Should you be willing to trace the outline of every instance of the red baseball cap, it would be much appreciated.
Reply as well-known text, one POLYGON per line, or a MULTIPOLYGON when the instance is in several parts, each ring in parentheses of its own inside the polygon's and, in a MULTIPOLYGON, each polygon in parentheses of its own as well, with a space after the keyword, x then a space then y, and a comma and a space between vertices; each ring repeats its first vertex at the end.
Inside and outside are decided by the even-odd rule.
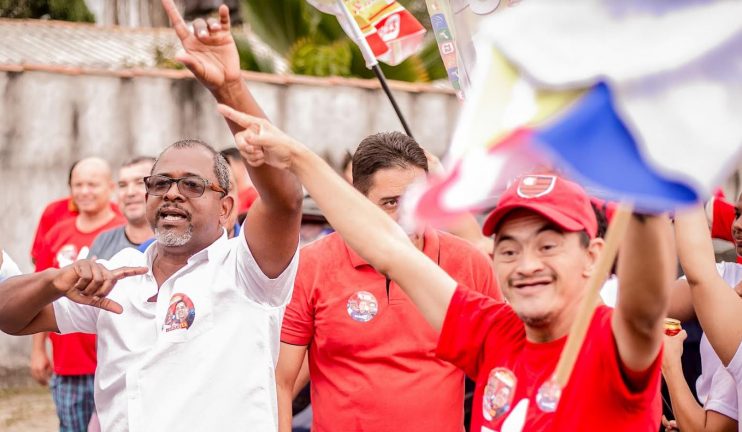
POLYGON ((588 196, 582 187, 575 183, 554 175, 526 175, 517 179, 503 194, 500 198, 497 206, 487 217, 483 226, 483 233, 488 236, 493 234, 507 215, 515 209, 528 209, 541 215, 568 232, 586 231, 592 239, 596 236, 598 226, 596 217, 588 196))

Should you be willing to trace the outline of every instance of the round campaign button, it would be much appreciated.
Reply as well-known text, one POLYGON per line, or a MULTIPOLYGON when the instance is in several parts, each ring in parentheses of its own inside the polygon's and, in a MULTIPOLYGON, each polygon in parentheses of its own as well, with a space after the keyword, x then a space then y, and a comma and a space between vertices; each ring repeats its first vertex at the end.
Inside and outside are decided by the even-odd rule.
POLYGON ((561 388, 554 377, 552 377, 541 385, 537 393, 536 400, 538 407, 544 412, 555 412, 561 396, 561 388))
POLYGON ((510 410, 515 394, 517 379, 514 373, 506 368, 499 367, 491 370, 489 374, 483 397, 483 416, 488 421, 501 417, 510 410))
POLYGON ((373 319, 378 312, 378 303, 374 295, 366 291, 358 291, 349 298, 347 302, 347 311, 351 319, 360 322, 367 322, 373 319))

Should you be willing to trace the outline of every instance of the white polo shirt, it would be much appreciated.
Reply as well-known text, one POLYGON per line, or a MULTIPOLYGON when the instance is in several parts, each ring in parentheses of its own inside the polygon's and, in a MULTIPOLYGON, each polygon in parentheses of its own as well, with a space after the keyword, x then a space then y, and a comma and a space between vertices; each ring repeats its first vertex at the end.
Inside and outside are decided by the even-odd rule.
MULTIPOLYGON (((742 400, 739 396, 742 386, 738 385, 742 382, 742 354, 737 353, 728 368, 724 368, 721 361, 711 346, 705 334, 701 338, 699 347, 702 365, 702 373, 696 381, 696 387, 698 398, 704 405, 704 409, 718 412, 737 421, 740 410, 740 404, 742 400)), ((742 265, 729 262, 716 263, 718 273, 727 284, 733 289, 742 279, 742 265)))
POLYGON ((74 303, 63 297, 53 304, 60 333, 84 332, 98 334, 98 365, 95 378, 95 398, 97 411, 103 431, 164 431, 185 428, 189 430, 230 430, 277 431, 277 407, 275 375, 281 325, 286 304, 290 299, 298 263, 297 252, 286 270, 278 278, 270 279, 262 273, 252 255, 243 236, 227 240, 226 232, 216 242, 191 257, 186 265, 161 285, 159 292, 151 270, 156 248, 152 244, 144 254, 132 249, 125 249, 104 264, 111 269, 126 266, 148 266, 151 272, 119 281, 108 297, 123 305, 124 312, 119 315, 74 303), (157 303, 146 301, 157 293, 157 303))

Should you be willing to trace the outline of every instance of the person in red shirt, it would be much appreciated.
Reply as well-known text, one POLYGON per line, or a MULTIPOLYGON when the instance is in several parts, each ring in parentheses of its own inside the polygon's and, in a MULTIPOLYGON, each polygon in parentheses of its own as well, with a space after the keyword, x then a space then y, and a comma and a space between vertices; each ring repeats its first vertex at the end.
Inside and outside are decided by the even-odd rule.
MULTIPOLYGON (((108 164, 100 158, 86 158, 77 163, 72 172, 70 184, 72 200, 76 203, 79 213, 76 217, 62 221, 51 228, 44 238, 36 263, 37 272, 50 268, 61 268, 69 265, 79 259, 87 258, 89 248, 98 234, 109 229, 125 224, 127 220, 111 209, 110 200, 114 185, 108 164)), ((51 333, 49 337, 52 347, 54 377, 50 383, 62 430, 86 430, 94 409, 93 392, 93 379, 96 367, 96 341, 94 335, 77 333, 63 336, 51 333)), ((46 351, 46 334, 33 335, 33 346, 31 358, 31 371, 34 378, 43 385, 47 383, 50 364, 46 351)))
MULTIPOLYGON (((310 376, 314 431, 357 430, 356 425, 363 424, 363 430, 382 431, 461 431, 463 424, 464 376, 455 366, 434 357, 437 335, 404 292, 349 248, 336 232, 302 248, 293 296, 284 317, 276 376, 278 387, 280 431, 291 431, 292 394, 307 350, 310 376)), ((426 153, 413 139, 399 132, 373 134, 361 142, 353 157, 353 183, 356 189, 393 218, 397 220, 400 196, 411 182, 425 178, 429 167, 426 153)), ((455 279, 489 296, 501 299, 488 258, 467 241, 446 233, 429 228, 410 234, 413 245, 455 279)))
MULTIPOLYGON (((41 250, 46 235, 53 226, 66 220, 75 218, 78 214, 78 210, 71 195, 63 198, 53 201, 45 207, 39 220, 32 245, 31 254, 31 259, 34 264, 38 261, 41 250)), ((72 172, 79 161, 72 164, 68 177, 68 184, 71 188, 72 172)), ((120 212, 117 205, 112 202, 110 204, 113 211, 119 214, 120 212)))
MULTIPOLYGON (((398 224, 347 184, 320 157, 267 122, 220 105, 220 112, 246 129, 235 137, 244 148, 246 161, 255 167, 265 164, 288 170, 296 175, 312 195, 330 223, 354 251, 400 286, 435 330, 441 329, 436 354, 460 367, 477 382, 470 430, 478 432, 532 430, 577 431, 657 431, 660 421, 660 371, 664 316, 676 265, 669 221, 665 216, 634 215, 631 219, 619 251, 618 278, 620 286, 616 308, 597 307, 570 379, 558 400, 540 389, 551 377, 604 242, 596 237, 597 223, 587 195, 578 185, 556 176, 525 176, 517 179, 501 198, 485 224, 484 233, 495 235, 494 267, 499 285, 509 303, 502 303, 462 286, 412 244, 398 224)), ((357 347, 363 350, 361 333, 357 347)), ((361 422, 352 430, 364 430, 361 422)), ((398 403, 405 395, 387 403, 398 403)))
POLYGON ((53 226, 68 219, 73 219, 78 215, 77 208, 70 196, 53 201, 48 204, 43 211, 38 224, 32 246, 31 253, 32 262, 36 263, 39 259, 46 235, 53 226))

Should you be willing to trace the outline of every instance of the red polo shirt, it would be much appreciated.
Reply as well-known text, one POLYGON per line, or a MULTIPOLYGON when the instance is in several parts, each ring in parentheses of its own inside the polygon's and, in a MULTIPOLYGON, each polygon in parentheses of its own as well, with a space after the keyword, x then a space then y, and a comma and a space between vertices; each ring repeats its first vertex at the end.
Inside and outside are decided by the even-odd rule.
MULTIPOLYGON (((463 431, 463 373, 454 366, 434 357, 437 335, 404 292, 394 283, 387 284, 386 279, 349 248, 338 234, 332 234, 303 247, 293 296, 285 314, 281 339, 284 343, 309 346, 309 366, 312 385, 313 431, 371 431, 375 432, 396 431, 463 431)), ((500 298, 489 260, 465 241, 445 233, 429 230, 424 233, 424 253, 458 281, 476 287, 485 294, 500 298)))
MULTIPOLYGON (((68 219, 55 225, 46 235, 36 263, 36 272, 41 271, 51 267, 58 268, 71 264, 79 257, 86 258, 87 254, 80 256, 82 248, 89 248, 98 234, 109 229, 125 224, 127 219, 117 214, 108 223, 91 232, 82 232, 76 226, 76 218, 68 219)), ((77 333, 65 335, 50 333, 49 336, 52 343, 52 348, 54 371, 57 375, 63 375, 67 376, 93 374, 96 368, 96 335, 77 333)))
POLYGON ((538 389, 552 376, 567 337, 545 343, 535 343, 527 341, 524 325, 508 304, 498 302, 459 286, 452 299, 442 328, 437 352, 439 356, 462 368, 476 382, 470 430, 480 432, 498 431, 516 406, 524 399, 528 401, 524 431, 657 431, 661 417, 660 384, 661 353, 646 371, 638 372, 628 371, 621 363, 611 325, 612 309, 602 305, 596 310, 567 386, 563 390, 556 412, 546 412, 539 407, 537 400, 538 389), (628 372, 639 381, 646 381, 645 388, 637 390, 630 389, 625 382, 622 371, 628 372))
POLYGON ((36 231, 31 251, 31 256, 34 263, 38 262, 44 242, 45 236, 54 225, 69 219, 75 218, 78 214, 71 197, 66 197, 49 203, 44 210, 40 218, 36 231))

